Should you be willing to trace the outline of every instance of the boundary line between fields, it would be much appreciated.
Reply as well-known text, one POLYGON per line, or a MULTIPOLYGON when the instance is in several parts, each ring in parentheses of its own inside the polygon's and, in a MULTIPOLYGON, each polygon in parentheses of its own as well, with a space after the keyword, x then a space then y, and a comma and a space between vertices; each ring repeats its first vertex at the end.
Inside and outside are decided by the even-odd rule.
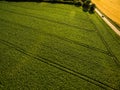
MULTIPOLYGON (((32 10, 38 11, 40 10, 33 8, 35 9, 33 9, 26 7, 14 5, 13 4, 9 6, 12 6, 22 8, 32 10)), ((120 43, 112 34, 109 30, 108 31, 113 38, 115 41, 116 39, 116 41, 120 46, 120 43)), ((9 3, 2 2, 2 3, 7 4, 9 3)), ((50 8, 55 8, 57 7, 51 7, 50 5, 50 8)), ((57 8, 58 9, 62 9, 61 10, 64 8, 59 8, 61 7, 57 8)), ((80 18, 80 19, 84 20, 88 20, 86 19, 84 19, 80 18)), ((0 1, 0 3, 1 3, 1 2, 0 1)), ((69 10, 69 9, 68 8, 68 10, 69 10)), ((66 9, 66 11, 67 11, 67 10, 66 9)), ((99 11, 100 11, 100 10, 99 9, 99 11)), ((83 22, 83 21, 82 20, 82 22, 83 22)))
MULTIPOLYGON (((103 24, 102 19, 100 20, 101 17, 97 16, 97 17, 101 23, 104 25, 108 32, 116 42, 120 45, 120 40, 119 42, 115 36, 114 37, 110 30, 108 30, 109 26, 107 27, 106 28, 105 24, 103 24)), ((114 34, 118 37, 119 37, 115 32, 114 34)), ((107 24, 106 23, 106 25, 107 25, 107 24)))
POLYGON ((103 17, 101 18, 105 21, 103 22, 107 22, 106 23, 116 34, 120 36, 120 32, 109 20, 105 17, 104 16, 97 8, 95 10, 97 14, 101 17, 103 17))

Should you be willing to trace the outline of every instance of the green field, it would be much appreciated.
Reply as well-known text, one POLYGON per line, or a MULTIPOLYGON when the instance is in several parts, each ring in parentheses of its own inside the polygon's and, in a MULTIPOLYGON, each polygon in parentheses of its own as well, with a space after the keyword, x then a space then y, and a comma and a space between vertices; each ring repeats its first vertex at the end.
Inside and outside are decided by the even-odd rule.
POLYGON ((120 38, 107 26, 97 14, 90 14, 87 12, 83 12, 81 7, 76 7, 71 5, 57 4, 47 3, 41 2, 43 3, 29 2, 7 2, 1 1, 0 4, 0 90, 105 90, 103 89, 112 90, 120 90, 120 38))

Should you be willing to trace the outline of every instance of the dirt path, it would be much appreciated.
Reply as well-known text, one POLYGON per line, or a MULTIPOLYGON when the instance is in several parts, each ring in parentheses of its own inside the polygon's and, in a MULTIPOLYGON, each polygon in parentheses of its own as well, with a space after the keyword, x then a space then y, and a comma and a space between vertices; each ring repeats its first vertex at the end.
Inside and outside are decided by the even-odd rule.
POLYGON ((96 8, 95 10, 100 17, 112 28, 112 31, 113 29, 116 33, 117 34, 120 36, 120 31, 108 20, 105 16, 104 18, 104 14, 103 16, 102 13, 96 8))
POLYGON ((96 4, 96 5, 99 9, 101 12, 102 10, 102 14, 103 13, 113 21, 117 23, 119 26, 120 24, 120 0, 91 0, 92 2, 96 4))

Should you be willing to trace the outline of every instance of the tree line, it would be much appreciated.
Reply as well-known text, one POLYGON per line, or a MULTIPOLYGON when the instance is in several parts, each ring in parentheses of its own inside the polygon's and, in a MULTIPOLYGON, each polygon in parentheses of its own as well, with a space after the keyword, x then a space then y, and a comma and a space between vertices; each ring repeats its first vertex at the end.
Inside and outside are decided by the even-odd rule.
POLYGON ((85 11, 88 11, 92 13, 94 12, 95 8, 96 7, 94 3, 91 2, 91 0, 80 0, 83 2, 82 6, 85 11))
POLYGON ((84 11, 88 11, 92 13, 94 13, 95 8, 95 4, 90 1, 92 0, 5 0, 8 1, 13 1, 18 2, 22 1, 31 2, 44 2, 57 3, 71 4, 75 4, 73 5, 80 7, 78 6, 82 6, 83 10, 84 11))

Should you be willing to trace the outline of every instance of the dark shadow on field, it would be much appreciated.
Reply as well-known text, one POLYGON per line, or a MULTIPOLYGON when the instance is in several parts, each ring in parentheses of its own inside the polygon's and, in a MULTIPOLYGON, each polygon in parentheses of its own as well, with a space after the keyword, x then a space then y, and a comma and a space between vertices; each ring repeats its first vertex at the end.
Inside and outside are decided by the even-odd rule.
POLYGON ((89 11, 89 14, 94 14, 96 12, 92 11, 89 11))
POLYGON ((58 0, 1 0, 1 1, 14 2, 34 2, 38 3, 45 2, 53 4, 64 4, 73 5, 77 7, 78 7, 82 6, 83 13, 84 12, 89 12, 90 14, 94 14, 94 12, 92 12, 89 10, 87 9, 89 8, 84 8, 83 5, 83 2, 71 0, 62 0, 64 1, 58 0))
POLYGON ((62 1, 50 0, 2 0, 2 1, 15 2, 46 2, 54 4, 60 3, 63 4, 74 4, 73 1, 62 1))
POLYGON ((72 0, 67 1, 63 0, 64 1, 56 0, 2 0, 2 1, 15 2, 37 2, 35 3, 45 2, 53 4, 62 4, 75 5, 77 7, 83 6, 81 5, 83 4, 79 2, 75 2, 72 0))
POLYGON ((85 12, 88 12, 88 9, 84 8, 81 9, 85 12))
POLYGON ((40 2, 44 0, 1 0, 3 1, 16 2, 40 2))
POLYGON ((57 3, 61 4, 65 4, 74 5, 74 3, 73 2, 69 2, 59 1, 50 0, 52 1, 41 1, 43 2, 47 2, 53 4, 59 4, 57 3))

